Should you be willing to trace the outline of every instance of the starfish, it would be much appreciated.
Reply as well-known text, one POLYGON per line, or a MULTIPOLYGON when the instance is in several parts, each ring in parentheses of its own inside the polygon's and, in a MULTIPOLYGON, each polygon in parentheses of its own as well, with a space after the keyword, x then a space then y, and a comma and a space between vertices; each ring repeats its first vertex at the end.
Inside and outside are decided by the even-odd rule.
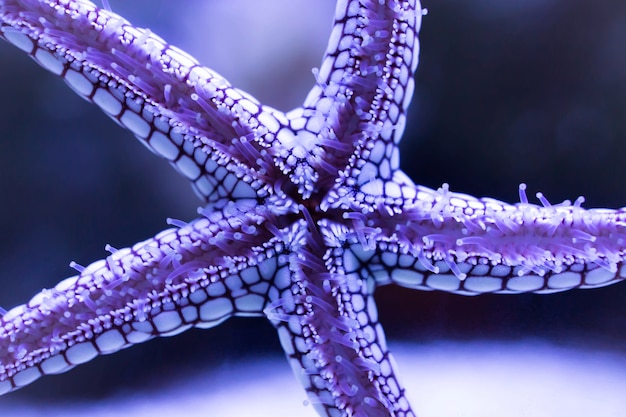
POLYGON ((101 354, 108 354, 158 336, 172 336, 191 327, 210 328, 233 316, 266 316, 276 328, 291 365, 320 415, 414 416, 398 380, 373 303, 374 288, 389 284, 468 295, 485 293, 556 292, 574 288, 600 287, 620 281, 624 252, 624 210, 583 210, 580 200, 553 205, 539 194, 540 205, 531 204, 520 185, 520 202, 515 205, 453 193, 444 184, 438 191, 416 185, 400 171, 398 146, 412 92, 418 53, 418 33, 423 13, 418 1, 339 1, 330 43, 313 87, 302 107, 285 114, 263 105, 150 32, 132 26, 121 17, 83 1, 22 1, 0 1, 0 34, 48 70, 62 77, 77 93, 95 104, 188 179, 205 204, 197 219, 188 223, 172 220, 173 227, 129 248, 114 250, 104 259, 85 267, 73 264, 78 273, 5 314, 0 322, 0 392, 5 393, 26 385, 43 375, 64 372, 101 354))

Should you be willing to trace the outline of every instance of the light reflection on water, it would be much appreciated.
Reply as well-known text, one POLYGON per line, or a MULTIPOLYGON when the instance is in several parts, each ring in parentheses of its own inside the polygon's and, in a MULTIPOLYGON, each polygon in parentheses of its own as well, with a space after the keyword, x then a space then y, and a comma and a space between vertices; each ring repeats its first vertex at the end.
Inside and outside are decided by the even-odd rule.
MULTIPOLYGON (((411 402, 420 417, 462 416, 467 417, 551 417, 555 416, 586 417, 593 415, 606 417, 623 416, 626 409, 626 357, 609 353, 591 352, 562 348, 536 341, 512 342, 438 342, 419 346, 412 344, 394 344, 395 356, 411 402)), ((305 394, 289 370, 285 360, 273 357, 218 370, 199 370, 193 375, 180 375, 161 390, 109 398, 99 402, 45 405, 5 402, 0 407, 2 417, 37 417, 47 415, 66 417, 107 417, 111 416, 156 417, 177 415, 196 416, 304 416, 316 416, 311 406, 305 406, 305 394)), ((46 383, 54 383, 51 376, 46 383)))

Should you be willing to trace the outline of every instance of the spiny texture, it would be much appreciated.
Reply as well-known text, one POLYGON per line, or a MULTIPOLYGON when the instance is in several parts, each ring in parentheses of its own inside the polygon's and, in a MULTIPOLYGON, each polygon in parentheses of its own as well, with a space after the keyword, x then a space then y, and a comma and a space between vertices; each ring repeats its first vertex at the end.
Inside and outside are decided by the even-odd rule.
POLYGON ((74 265, 78 273, 5 314, 0 321, 0 394, 12 391, 44 375, 65 372, 76 365, 157 336, 172 336, 191 327, 210 328, 233 316, 266 316, 274 325, 291 366, 321 416, 414 416, 397 377, 372 296, 376 287, 392 283, 411 288, 448 291, 460 294, 542 292, 603 286, 624 279, 625 210, 584 210, 580 200, 553 205, 540 195, 541 205, 530 204, 521 185, 519 204, 512 205, 451 192, 445 183, 438 191, 414 184, 399 168, 399 145, 412 92, 419 51, 418 34, 423 13, 417 0, 339 0, 330 41, 312 89, 302 106, 286 114, 263 105, 158 36, 86 1, 0 0, 0 36, 31 56, 41 66, 64 79, 76 93, 96 105, 189 180, 205 205, 198 218, 188 223, 171 219, 172 228, 130 248, 110 249, 109 256, 86 267, 74 265))

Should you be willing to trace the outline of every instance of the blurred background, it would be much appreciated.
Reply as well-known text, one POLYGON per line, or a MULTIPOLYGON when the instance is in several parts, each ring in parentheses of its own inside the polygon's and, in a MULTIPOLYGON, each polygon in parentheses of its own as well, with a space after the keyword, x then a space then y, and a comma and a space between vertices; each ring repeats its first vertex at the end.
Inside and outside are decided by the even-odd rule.
MULTIPOLYGON (((590 2, 583 0, 430 0, 422 5, 430 10, 422 25, 422 47, 416 89, 401 150, 403 168, 417 183, 436 188, 446 181, 453 191, 517 202, 519 182, 527 183, 529 197, 541 190, 553 204, 584 194, 587 207, 626 207, 626 84, 626 3, 608 0, 590 2)), ((195 217, 199 202, 189 186, 164 162, 151 155, 135 139, 12 46, 1 43, 0 56, 0 305, 6 309, 25 302, 34 294, 75 273, 67 266, 72 259, 83 265, 106 256, 104 244, 125 248, 166 228, 165 219, 170 216, 187 221, 195 217)), ((334 0, 188 0, 184 3, 167 0, 109 0, 113 11, 184 49, 263 102, 284 111, 299 105, 314 82, 311 69, 318 66, 330 32, 334 0)), ((625 284, 601 289, 549 295, 483 296, 472 298, 387 287, 376 292, 380 314, 393 348, 394 341, 431 346, 461 346, 492 341, 504 349, 534 349, 535 341, 580 352, 580 358, 626 354, 626 288, 625 284)), ((43 405, 105 401, 113 395, 157 392, 195 369, 227 370, 241 363, 282 354, 274 329, 263 319, 233 319, 212 330, 192 330, 173 338, 159 339, 110 356, 101 357, 66 374, 45 379, 0 400, 0 406, 20 402, 43 405)), ((289 372, 286 362, 277 361, 283 372, 289 372)))

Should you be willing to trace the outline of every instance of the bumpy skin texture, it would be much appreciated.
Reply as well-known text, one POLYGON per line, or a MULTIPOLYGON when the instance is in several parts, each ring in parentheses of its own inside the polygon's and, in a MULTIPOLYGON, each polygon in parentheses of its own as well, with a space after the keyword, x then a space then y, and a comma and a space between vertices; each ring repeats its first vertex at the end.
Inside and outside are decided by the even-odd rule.
POLYGON ((75 266, 79 273, 4 315, 0 321, 0 394, 26 385, 43 375, 63 372, 100 354, 107 354, 154 337, 174 335, 191 327, 212 327, 232 316, 267 316, 276 328, 291 365, 321 416, 413 416, 389 354, 373 300, 374 288, 391 283, 424 290, 441 290, 461 294, 541 292, 604 286, 623 279, 625 236, 624 210, 584 210, 579 201, 552 206, 542 197, 540 206, 530 204, 520 186, 520 203, 512 205, 450 192, 445 184, 438 191, 415 185, 399 169, 398 149, 417 65, 422 8, 417 1, 338 1, 330 42, 313 87, 302 107, 285 114, 263 105, 147 30, 136 28, 120 17, 84 1, 0 1, 0 36, 33 57, 41 66, 63 78, 69 86, 131 132, 153 152, 168 160, 192 185, 206 205, 196 220, 168 229, 130 248, 111 250, 111 255, 86 267, 75 266))

